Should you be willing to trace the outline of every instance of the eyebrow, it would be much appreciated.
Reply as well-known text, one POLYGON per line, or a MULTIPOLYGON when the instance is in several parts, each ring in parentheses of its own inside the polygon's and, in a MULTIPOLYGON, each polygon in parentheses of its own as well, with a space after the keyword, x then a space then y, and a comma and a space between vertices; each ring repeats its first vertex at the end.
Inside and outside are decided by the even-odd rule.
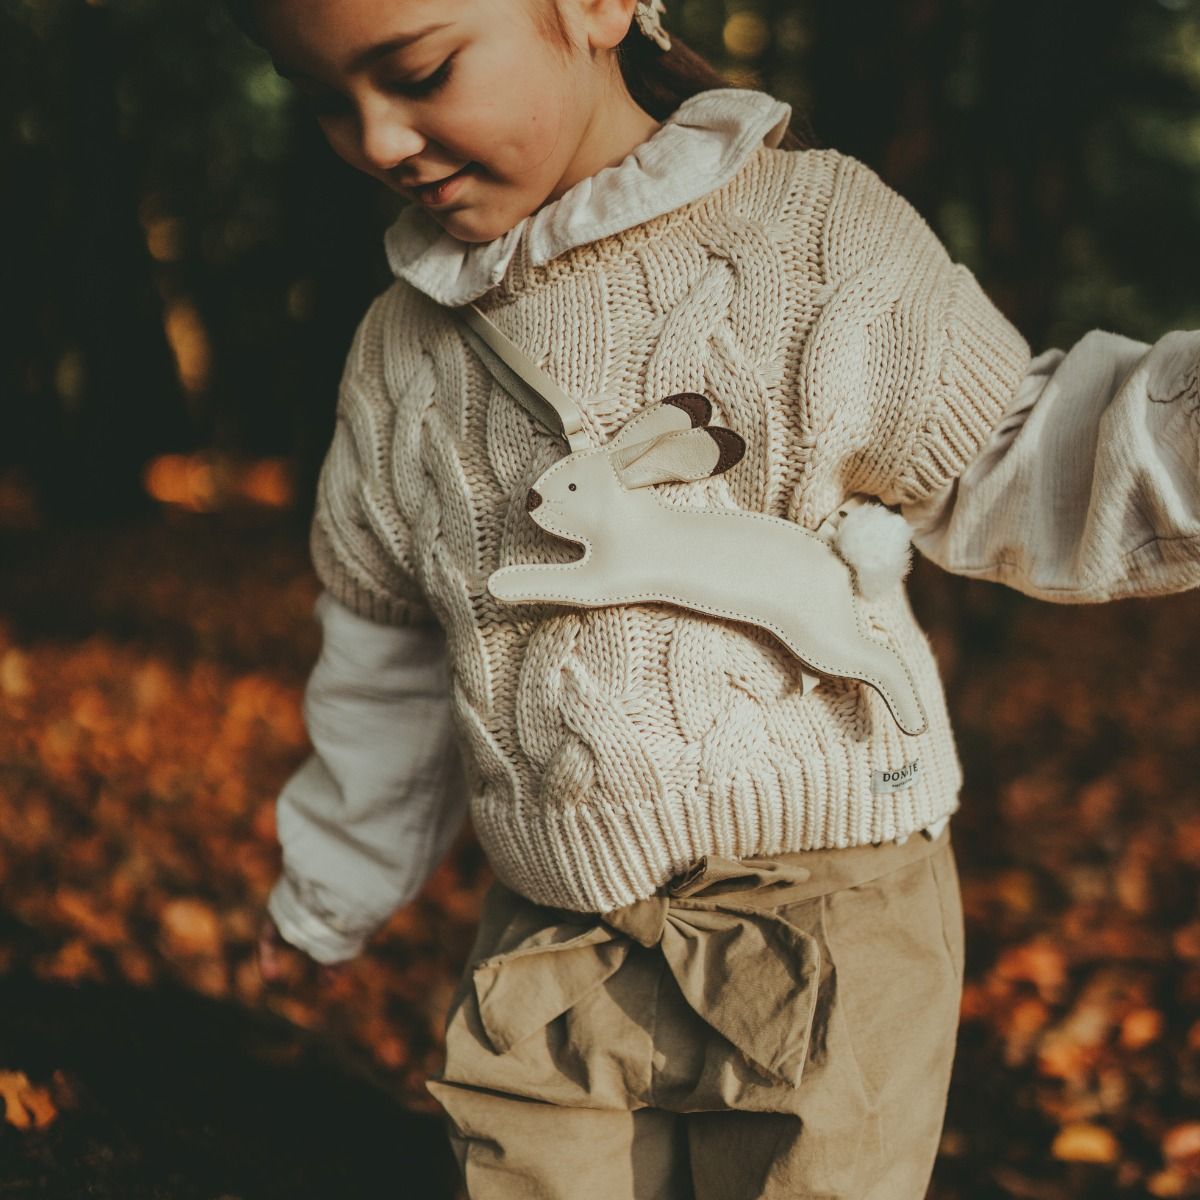
MULTIPOLYGON (((356 73, 364 69, 373 62, 400 49, 413 44, 431 33, 446 28, 451 22, 440 22, 430 24, 412 32, 386 40, 357 53, 348 64, 348 73, 356 73)), ((290 68, 285 64, 272 62, 277 75, 287 79, 300 78, 308 78, 303 72, 290 68)))

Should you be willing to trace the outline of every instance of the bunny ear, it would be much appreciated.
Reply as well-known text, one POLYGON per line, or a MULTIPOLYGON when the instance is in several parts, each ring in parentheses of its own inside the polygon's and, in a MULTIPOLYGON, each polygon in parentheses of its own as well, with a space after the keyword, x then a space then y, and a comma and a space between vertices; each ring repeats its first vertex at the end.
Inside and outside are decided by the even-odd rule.
POLYGON ((717 474, 722 473, 738 463, 744 455, 746 450, 746 443, 743 437, 730 429, 718 426, 706 430, 717 442, 720 448, 720 453, 717 464, 712 473, 717 474))
POLYGON ((727 470, 740 460, 745 450, 744 440, 733 431, 725 428, 695 427, 649 439, 627 448, 614 456, 614 464, 623 486, 630 489, 665 482, 696 481, 727 470))
POLYGON ((663 399, 662 403, 673 405, 682 409, 690 416, 692 427, 708 425, 712 414, 712 404, 710 400, 701 394, 689 392, 674 394, 663 399))
POLYGON ((610 448, 626 447, 668 433, 687 429, 706 424, 711 415, 712 407, 706 397, 695 393, 678 393, 652 405, 633 416, 608 442, 610 448))

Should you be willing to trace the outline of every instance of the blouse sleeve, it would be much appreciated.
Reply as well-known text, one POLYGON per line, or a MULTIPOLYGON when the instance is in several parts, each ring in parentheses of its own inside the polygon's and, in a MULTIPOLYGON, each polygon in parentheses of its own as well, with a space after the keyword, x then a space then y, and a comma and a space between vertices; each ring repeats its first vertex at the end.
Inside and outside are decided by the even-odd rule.
POLYGON ((392 626, 373 623, 351 612, 325 591, 314 606, 323 626, 322 650, 305 689, 304 716, 314 751, 285 785, 276 802, 277 828, 284 868, 266 903, 284 939, 326 964, 354 957, 391 914, 418 895, 463 825, 467 809, 462 762, 452 730, 445 637, 440 625, 392 626))
POLYGON ((900 510, 914 529, 914 544, 926 556, 950 572, 1000 582, 1043 600, 1078 603, 1171 593, 1200 585, 1200 331, 1172 331, 1151 344, 1093 329, 1068 350, 1049 349, 1032 361, 1013 400, 986 445, 959 476, 900 510))

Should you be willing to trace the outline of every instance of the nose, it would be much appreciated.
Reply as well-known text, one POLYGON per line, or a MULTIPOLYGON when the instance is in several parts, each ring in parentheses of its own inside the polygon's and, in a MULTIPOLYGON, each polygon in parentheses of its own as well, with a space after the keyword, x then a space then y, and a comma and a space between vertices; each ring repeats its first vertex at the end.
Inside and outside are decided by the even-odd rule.
POLYGON ((537 508, 542 502, 542 498, 538 492, 534 489, 530 488, 527 495, 527 510, 531 511, 537 508))
POLYGON ((377 171, 386 172, 423 151, 427 142, 405 117, 402 109, 387 103, 376 103, 369 97, 360 115, 360 142, 362 155, 377 171))

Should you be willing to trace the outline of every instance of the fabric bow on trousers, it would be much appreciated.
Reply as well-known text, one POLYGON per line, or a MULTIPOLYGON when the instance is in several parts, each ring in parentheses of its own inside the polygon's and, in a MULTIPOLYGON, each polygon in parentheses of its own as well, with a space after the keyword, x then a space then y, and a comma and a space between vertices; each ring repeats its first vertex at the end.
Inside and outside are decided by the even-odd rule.
POLYGON ((936 838, 738 860, 710 854, 644 900, 599 915, 537 905, 496 880, 487 894, 478 934, 446 1021, 446 1066, 426 1084, 448 1114, 448 1129, 469 1197, 490 1200, 688 1200, 813 1199, 918 1200, 925 1195, 940 1137, 955 1046, 963 967, 962 912, 949 829, 936 838))

